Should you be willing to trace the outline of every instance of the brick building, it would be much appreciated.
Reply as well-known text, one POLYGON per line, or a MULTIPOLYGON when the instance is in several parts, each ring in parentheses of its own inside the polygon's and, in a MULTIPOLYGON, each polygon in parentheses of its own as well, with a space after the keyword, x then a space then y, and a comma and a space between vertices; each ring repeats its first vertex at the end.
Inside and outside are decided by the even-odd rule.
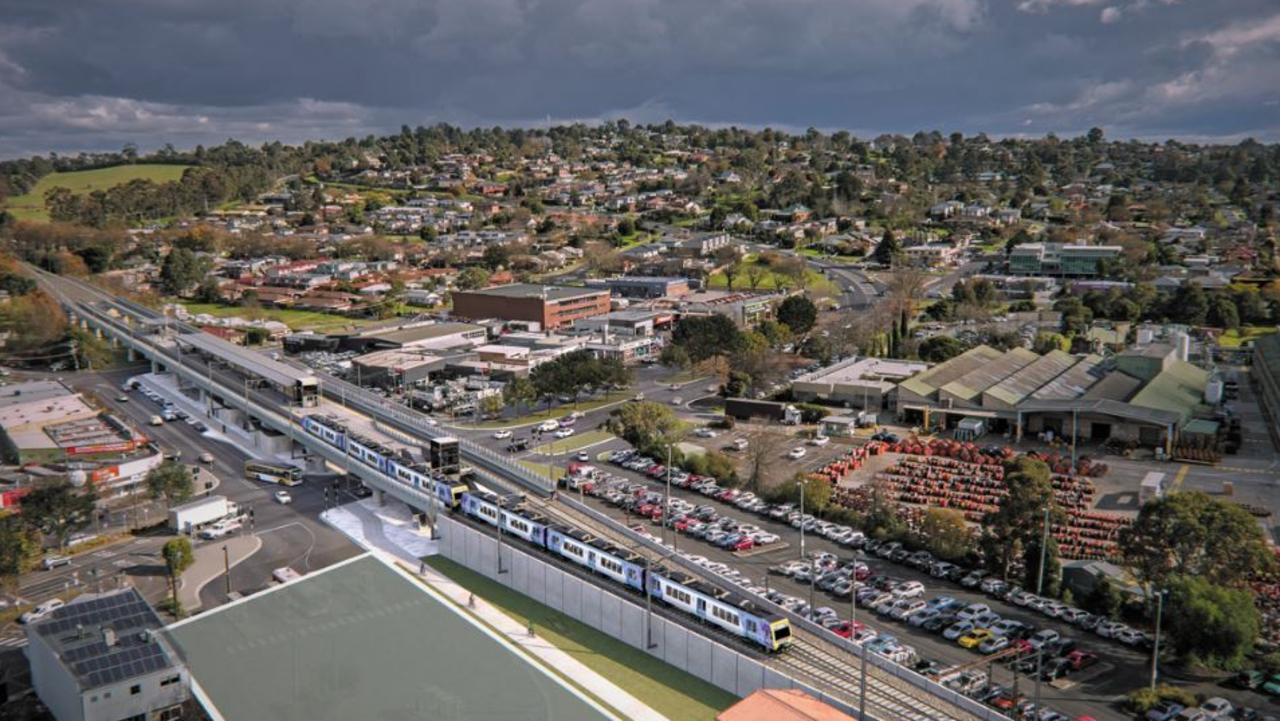
POLYGON ((610 294, 609 290, 527 284, 511 284, 470 291, 453 291, 453 317, 474 320, 495 318, 507 321, 522 321, 540 324, 541 330, 552 330, 571 325, 574 321, 610 312, 610 294))

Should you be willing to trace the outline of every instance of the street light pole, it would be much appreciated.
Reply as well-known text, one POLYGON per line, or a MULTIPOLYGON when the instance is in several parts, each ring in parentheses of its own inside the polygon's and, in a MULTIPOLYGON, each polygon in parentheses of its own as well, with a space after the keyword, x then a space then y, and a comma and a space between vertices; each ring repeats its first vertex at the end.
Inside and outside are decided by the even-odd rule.
MULTIPOLYGON (((1043 587, 1049 531, 1050 510, 1052 498, 1045 505, 1044 513, 1043 532, 1041 541, 1040 556, 1037 581, 1037 596, 1043 596, 1043 587)), ((1037 649, 1037 658, 1034 697, 1035 707, 1038 713, 1040 709, 1040 693, 1043 667, 1044 643, 1041 643, 1037 649)), ((1073 436, 1073 450, 1074 448, 1074 434, 1073 436)))
POLYGON ((1157 596, 1157 612, 1153 647, 1151 663, 1150 684, 1150 689, 1154 692, 1156 687, 1158 672, 1158 661, 1160 646, 1161 626, 1162 616, 1163 600, 1167 591, 1162 589, 1157 596))
POLYGON ((224 555, 224 573, 226 592, 228 596, 231 594, 231 584, 229 576, 229 554, 227 545, 223 543, 222 548, 224 555))

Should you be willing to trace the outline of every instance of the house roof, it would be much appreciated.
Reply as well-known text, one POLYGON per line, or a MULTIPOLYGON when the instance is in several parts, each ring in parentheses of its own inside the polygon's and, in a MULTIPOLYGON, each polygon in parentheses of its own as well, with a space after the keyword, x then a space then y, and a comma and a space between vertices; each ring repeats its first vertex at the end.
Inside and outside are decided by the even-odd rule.
POLYGON ((793 689, 759 689, 717 716, 716 721, 853 721, 853 717, 801 691, 793 689))

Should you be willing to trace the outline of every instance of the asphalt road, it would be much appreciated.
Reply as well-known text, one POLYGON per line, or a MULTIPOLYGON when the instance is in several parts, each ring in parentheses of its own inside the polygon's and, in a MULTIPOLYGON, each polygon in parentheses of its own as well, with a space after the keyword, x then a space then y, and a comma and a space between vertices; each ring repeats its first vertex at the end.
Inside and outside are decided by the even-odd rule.
MULTIPOLYGON (((204 436, 185 423, 177 422, 151 428, 146 423, 158 408, 139 392, 128 393, 129 402, 117 402, 122 381, 140 371, 136 370, 62 375, 64 381, 78 390, 94 394, 106 407, 145 430, 166 451, 181 451, 183 462, 199 465, 215 474, 221 482, 212 492, 254 509, 254 528, 245 527, 240 533, 256 532, 263 544, 257 552, 231 570, 232 589, 242 594, 263 588, 270 582, 273 569, 288 565, 301 572, 319 569, 362 552, 346 536, 317 518, 325 506, 324 486, 314 478, 290 490, 295 502, 286 506, 273 502, 272 495, 279 487, 243 479, 243 465, 248 456, 231 443, 204 436), (198 456, 207 450, 214 458, 211 464, 198 464, 198 456)), ((135 584, 153 603, 163 597, 164 587, 159 549, 172 535, 158 534, 139 537, 73 558, 72 564, 52 571, 36 570, 20 579, 19 593, 24 599, 39 601, 59 595, 78 582, 93 589, 96 568, 106 590, 121 580, 135 584)), ((210 583, 201 594, 205 609, 226 602, 225 584, 210 583)), ((0 647, 9 638, 21 635, 20 627, 14 625, 0 632, 0 647)), ((340 502, 354 501, 355 495, 340 493, 340 502)), ((194 539, 194 544, 219 543, 194 539)), ((153 515, 164 511, 154 507, 153 515)))
MULTIPOLYGON (((1041 703, 1073 718, 1086 715, 1103 720, 1132 718, 1122 707, 1123 695, 1147 683, 1150 671, 1150 655, 1065 624, 948 581, 936 579, 911 567, 860 554, 858 558, 868 563, 873 574, 884 574, 905 580, 918 580, 926 586, 927 596, 950 595, 967 603, 984 602, 1002 616, 1023 621, 1037 628, 1051 628, 1077 641, 1080 648, 1098 654, 1100 662, 1054 686, 1040 684, 1041 703)), ((724 551, 696 538, 677 534, 677 548, 734 566, 767 586, 807 600, 811 587, 779 575, 767 574, 768 567, 800 557, 799 532, 791 526, 749 513, 689 491, 673 488, 672 494, 698 504, 712 504, 720 513, 752 522, 780 536, 785 547, 742 555, 724 551)), ((974 664, 979 670, 990 671, 989 664, 981 663, 982 656, 927 632, 875 615, 871 610, 859 607, 855 617, 882 633, 890 633, 913 647, 921 657, 937 660, 949 665, 974 664)), ((1219 695, 1274 715, 1280 708, 1280 704, 1263 696, 1206 684, 1192 690, 1209 695, 1219 695)), ((662 536, 662 526, 635 518, 603 501, 586 495, 585 502, 630 525, 643 524, 654 536, 662 536)), ((829 551, 848 561, 854 552, 810 534, 805 540, 805 551, 829 551)), ((830 606, 849 618, 849 601, 833 597, 817 589, 814 598, 815 607, 830 606)), ((627 476, 660 491, 661 483, 610 464, 601 463, 610 473, 627 476)), ((994 680, 1009 687, 1013 682, 1013 674, 1001 666, 994 667, 994 680)), ((1019 691, 1032 698, 1035 685, 1024 676, 1018 682, 1019 691)))

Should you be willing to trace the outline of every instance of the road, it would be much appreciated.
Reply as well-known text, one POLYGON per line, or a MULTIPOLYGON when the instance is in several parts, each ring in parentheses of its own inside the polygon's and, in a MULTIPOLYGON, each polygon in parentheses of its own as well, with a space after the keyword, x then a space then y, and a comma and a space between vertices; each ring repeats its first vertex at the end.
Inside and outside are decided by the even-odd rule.
MULTIPOLYGON (((136 392, 128 393, 129 402, 118 402, 121 383, 140 369, 62 375, 63 382, 80 391, 94 394, 108 409, 146 431, 166 452, 181 451, 183 461, 194 464, 202 451, 211 453, 214 462, 201 465, 216 475, 221 483, 212 492, 254 509, 254 528, 245 527, 240 533, 255 532, 263 540, 261 549, 231 570, 232 589, 243 594, 263 588, 270 582, 273 569, 288 565, 301 572, 322 568, 362 552, 346 536, 318 519, 326 501, 321 482, 304 483, 290 490, 295 502, 286 506, 273 502, 272 495, 277 487, 243 479, 243 465, 248 456, 231 443, 203 436, 183 422, 149 428, 147 421, 157 410, 150 400, 136 392)), ((153 533, 74 557, 72 564, 52 571, 37 570, 20 578, 19 595, 30 602, 56 597, 78 583, 93 590, 96 570, 105 590, 121 582, 132 583, 154 603, 164 597, 163 564, 159 552, 162 545, 173 536, 166 533, 153 533)), ((206 609, 227 601, 223 583, 210 583, 200 595, 206 609)), ((0 631, 0 647, 17 644, 9 640, 21 636, 20 626, 12 625, 0 631)), ((356 498, 345 491, 340 500, 344 502, 356 498)), ((153 521, 163 508, 149 516, 153 521)), ((214 543, 196 539, 194 544, 214 543)))

